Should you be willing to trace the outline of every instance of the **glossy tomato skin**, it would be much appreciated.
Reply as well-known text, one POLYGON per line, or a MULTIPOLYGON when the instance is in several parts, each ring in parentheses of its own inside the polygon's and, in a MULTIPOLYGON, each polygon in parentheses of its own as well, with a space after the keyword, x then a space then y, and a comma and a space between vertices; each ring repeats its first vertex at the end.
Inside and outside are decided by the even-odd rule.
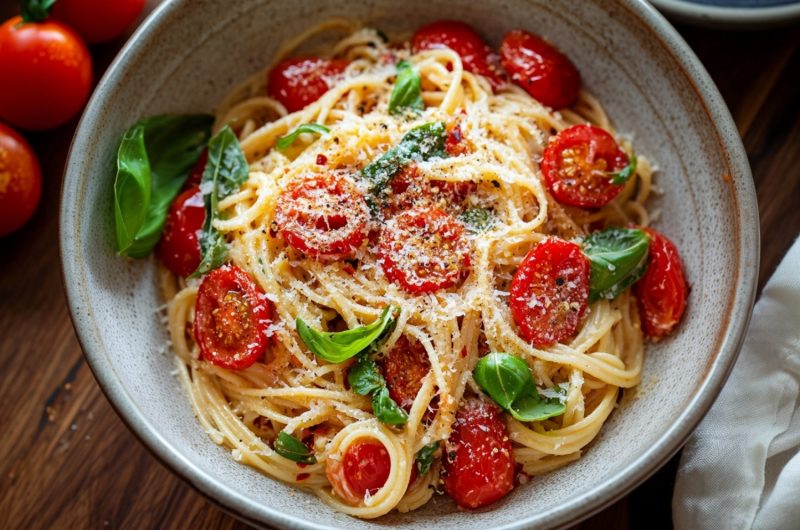
POLYGON ((290 58, 282 61, 273 67, 268 74, 268 95, 283 104, 289 112, 295 112, 316 101, 332 87, 332 81, 343 73, 349 62, 342 60, 331 60, 316 58, 290 58))
POLYGON ((444 481, 444 489, 461 508, 473 509, 480 508, 496 501, 508 494, 514 488, 515 463, 512 447, 506 426, 501 417, 501 411, 496 405, 474 398, 466 401, 458 411, 453 429, 447 442, 447 452, 443 461, 444 481))
POLYGON ((651 228, 644 228, 650 238, 649 251, 649 265, 645 274, 634 286, 634 292, 637 297, 643 331, 647 337, 657 340, 671 333, 680 322, 685 311, 688 289, 682 262, 677 249, 673 243, 662 234, 651 228))
POLYGON ((205 210, 203 198, 199 186, 195 185, 182 192, 174 201, 170 208, 161 238, 156 248, 156 254, 168 270, 180 276, 187 277, 197 270, 202 258, 198 237, 205 219, 205 210))
POLYGON ((350 505, 358 505, 364 498, 366 494, 374 495, 387 482, 391 469, 391 460, 387 451, 383 444, 374 439, 360 439, 349 445, 342 456, 341 460, 330 459, 326 460, 326 474, 337 495, 350 505))
POLYGON ((201 153, 197 161, 191 170, 184 185, 184 190, 195 186, 200 186, 207 162, 208 158, 208 149, 206 148, 201 153))
POLYGON ((5 22, 0 29, 0 117, 23 129, 38 130, 53 128, 66 122, 81 110, 89 95, 92 87, 92 60, 86 45, 74 31, 62 23, 50 20, 39 23, 23 23, 19 16, 5 22))
POLYGON ((145 4, 145 0, 58 0, 53 7, 52 17, 65 23, 76 30, 87 42, 94 44, 106 42, 120 36, 128 29, 141 13, 145 4))
POLYGON ((412 38, 412 50, 416 53, 430 49, 445 47, 450 48, 461 56, 464 70, 487 77, 495 89, 500 88, 504 83, 502 70, 498 56, 478 33, 469 25, 461 21, 449 20, 439 20, 418 29, 412 38))
POLYGON ((577 244, 557 238, 548 238, 528 252, 513 277, 510 290, 510 309, 521 337, 540 348, 569 339, 575 335, 580 319, 588 306, 590 271, 590 262, 577 244))
POLYGON ((233 265, 225 265, 212 271, 204 277, 199 287, 195 305, 194 335, 203 359, 223 368, 235 370, 245 369, 264 357, 267 348, 272 341, 270 327, 274 320, 274 308, 261 288, 241 269, 233 265))
POLYGON ((612 135, 602 128, 592 125, 574 125, 560 132, 550 140, 544 152, 540 166, 548 188, 559 203, 586 208, 599 208, 611 202, 624 188, 623 184, 614 184, 612 174, 625 168, 629 163, 629 157, 616 141, 612 135))
POLYGON ((430 370, 430 362, 425 348, 417 341, 411 341, 403 334, 390 351, 378 363, 392 399, 407 412, 409 412, 422 386, 423 380, 430 370))
POLYGON ((545 105, 557 110, 572 105, 577 99, 581 84, 580 74, 569 58, 545 40, 524 30, 514 30, 506 34, 501 44, 500 51, 502 65, 508 72, 512 81, 519 85, 533 97, 545 105))
POLYGON ((31 217, 35 211, 40 199, 42 187, 42 179, 40 166, 33 150, 23 137, 11 128, 0 123, 0 237, 10 234, 23 226, 31 217))

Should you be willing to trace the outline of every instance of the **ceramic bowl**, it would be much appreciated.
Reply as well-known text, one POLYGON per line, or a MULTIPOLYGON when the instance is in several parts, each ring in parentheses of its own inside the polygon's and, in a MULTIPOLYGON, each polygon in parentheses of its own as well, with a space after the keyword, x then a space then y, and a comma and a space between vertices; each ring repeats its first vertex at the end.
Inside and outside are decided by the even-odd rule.
POLYGON ((694 25, 714 28, 737 29, 761 29, 789 25, 797 22, 800 18, 800 1, 794 0, 650 0, 656 7, 670 18, 694 25))
POLYGON ((101 81, 79 125, 67 166, 61 210, 61 242, 65 283, 74 324, 89 363, 101 387, 130 428, 155 455, 196 488, 229 511, 255 525, 310 529, 412 528, 478 530, 564 526, 592 514, 634 488, 676 452, 714 400, 733 363, 748 322, 756 283, 759 241, 757 205, 749 167, 736 128, 714 84, 687 45, 663 18, 645 3, 631 0, 505 0, 485 3, 466 0, 369 0, 326 2, 315 0, 174 0, 161 5, 136 32, 101 81), (394 513, 375 521, 362 521, 334 512, 314 497, 268 478, 232 459, 228 451, 212 443, 194 419, 190 403, 173 374, 173 355, 165 350, 166 332, 156 313, 160 300, 154 261, 130 261, 114 255, 112 189, 115 152, 121 133, 141 116, 210 110, 232 86, 265 66, 281 43, 317 22, 336 16, 349 16, 399 35, 433 19, 456 16, 472 24, 497 45, 506 30, 520 26, 546 36, 570 56, 580 70, 586 86, 603 102, 619 131, 632 135, 636 149, 658 163, 658 184, 664 192, 651 206, 662 213, 656 225, 673 239, 681 251, 692 288, 686 318, 676 336, 648 348, 642 385, 635 399, 625 399, 579 461, 517 489, 489 509, 471 513, 460 512, 447 497, 437 497, 421 510, 406 514, 394 513))

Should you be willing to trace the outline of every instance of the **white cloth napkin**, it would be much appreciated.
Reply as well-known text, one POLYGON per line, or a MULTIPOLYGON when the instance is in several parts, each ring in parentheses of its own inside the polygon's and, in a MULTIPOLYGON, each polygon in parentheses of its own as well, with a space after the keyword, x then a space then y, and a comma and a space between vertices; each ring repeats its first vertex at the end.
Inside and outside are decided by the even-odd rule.
POLYGON ((730 377, 712 408, 684 448, 677 477, 672 504, 674 528, 698 530, 779 529, 800 529, 800 239, 797 239, 767 284, 756 307, 744 346, 730 377))

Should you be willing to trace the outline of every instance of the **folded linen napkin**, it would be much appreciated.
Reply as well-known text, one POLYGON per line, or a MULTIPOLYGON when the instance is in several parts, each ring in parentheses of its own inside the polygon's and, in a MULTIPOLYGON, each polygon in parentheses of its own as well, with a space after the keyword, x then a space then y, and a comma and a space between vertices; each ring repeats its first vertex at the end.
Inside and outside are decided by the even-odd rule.
POLYGON ((729 379, 712 407, 684 448, 676 481, 672 505, 674 528, 703 530, 772 529, 800 529, 800 238, 793 245, 766 286, 756 306, 743 348, 729 379))

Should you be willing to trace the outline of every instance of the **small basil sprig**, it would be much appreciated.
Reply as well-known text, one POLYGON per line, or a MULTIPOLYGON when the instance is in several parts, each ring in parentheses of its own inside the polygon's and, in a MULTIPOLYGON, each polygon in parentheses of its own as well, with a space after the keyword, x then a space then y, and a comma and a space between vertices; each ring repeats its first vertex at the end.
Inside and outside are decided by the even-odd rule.
POLYGON ((648 261, 649 238, 644 230, 612 227, 602 231, 590 234, 583 242, 583 249, 591 264, 590 289, 589 302, 592 303, 602 298, 613 299, 643 276, 647 269, 648 261))
POLYGON ((612 179, 612 183, 616 185, 620 185, 626 182, 636 173, 638 160, 635 154, 631 154, 629 158, 629 162, 623 169, 618 172, 612 173, 609 175, 612 179))
POLYGON ((431 468, 434 458, 434 454, 439 450, 440 446, 439 442, 437 441, 429 444, 423 447, 416 453, 415 458, 416 465, 420 476, 424 475, 431 468))
POLYGON ((529 367, 520 357, 506 353, 492 352, 479 360, 473 371, 473 377, 480 387, 502 408, 507 411, 517 420, 526 422, 541 421, 545 419, 563 414, 566 409, 565 401, 566 391, 558 387, 559 397, 549 398, 540 395, 536 387, 529 367))
POLYGON ((275 146, 280 150, 284 150, 290 147, 297 139, 301 134, 308 133, 321 135, 330 132, 330 129, 323 125, 314 123, 307 123, 299 126, 291 133, 278 139, 275 146))
POLYGON ((490 230, 495 222, 495 218, 491 211, 485 208, 477 208, 477 207, 466 210, 458 216, 469 232, 477 234, 490 230))
POLYGON ((229 126, 224 126, 208 143, 208 160, 202 178, 200 188, 203 194, 205 209, 205 220, 198 238, 202 257, 201 262, 191 277, 198 277, 222 265, 226 259, 228 248, 224 236, 215 229, 212 222, 219 216, 218 207, 219 201, 236 192, 247 179, 249 174, 248 165, 237 138, 229 126))
POLYGON ((408 418, 407 414, 390 396, 386 383, 375 362, 364 355, 359 361, 350 368, 348 374, 348 382, 352 390, 360 395, 372 395, 371 402, 374 414, 378 420, 385 424, 392 425, 404 425, 408 418))
POLYGON ((320 358, 333 363, 340 363, 353 357, 375 346, 378 341, 392 330, 396 322, 399 311, 388 305, 376 320, 369 325, 361 326, 341 332, 324 332, 309 327, 299 316, 296 320, 296 328, 301 339, 308 349, 320 358))
POLYGON ((296 462, 304 464, 315 464, 317 461, 316 457, 312 454, 308 447, 295 437, 282 430, 278 435, 274 445, 274 451, 283 457, 296 462))
POLYGON ((114 185, 114 195, 115 229, 118 253, 132 258, 143 258, 150 254, 160 237, 171 204, 180 191, 192 167, 197 161, 209 138, 213 117, 206 115, 163 115, 140 120, 124 133, 117 154, 117 170, 114 185))
POLYGON ((416 114, 424 109, 424 103, 422 98, 420 85, 421 83, 419 71, 407 60, 402 60, 397 63, 397 78, 390 97, 388 109, 390 114, 395 115, 403 114, 409 112, 416 114))

